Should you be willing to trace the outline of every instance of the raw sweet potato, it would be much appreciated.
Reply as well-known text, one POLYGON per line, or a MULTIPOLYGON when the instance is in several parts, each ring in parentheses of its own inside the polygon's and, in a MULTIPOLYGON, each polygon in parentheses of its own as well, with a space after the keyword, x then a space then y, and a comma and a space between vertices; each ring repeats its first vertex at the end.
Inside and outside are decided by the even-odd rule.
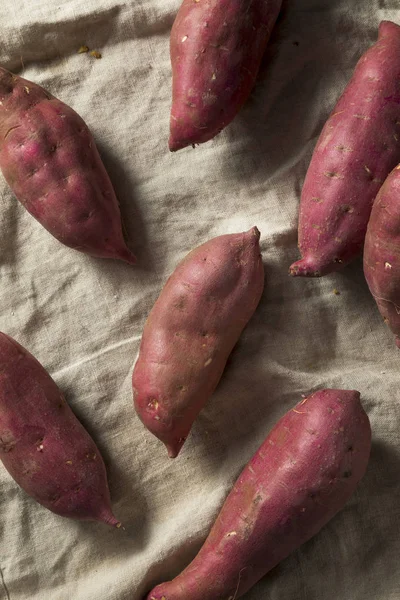
POLYGON ((281 8, 282 0, 188 0, 184 0, 172 28, 170 49, 173 78, 173 100, 172 104, 169 147, 172 152, 190 145, 206 142, 214 137, 233 120, 249 96, 254 85, 270 35, 281 8))
POLYGON ((35 500, 58 515, 81 520, 97 520, 116 527, 121 526, 112 513, 104 462, 93 440, 72 412, 54 381, 42 366, 28 351, 7 335, 0 333, 0 458, 13 479, 35 500))
POLYGON ((260 232, 255 227, 245 233, 219 236, 193 250, 178 266, 165 285, 146 322, 141 342, 139 356, 133 372, 133 388, 136 411, 145 426, 166 445, 170 458, 177 456, 198 414, 216 387, 222 375, 228 358, 242 331, 257 307, 263 290, 264 274, 259 245, 260 232))
POLYGON ((120 259, 132 264, 136 262, 135 258, 126 246, 123 238, 119 207, 112 185, 104 167, 89 129, 77 113, 36 84, 15 75, 0 67, 0 167, 6 180, 19 201, 54 237, 67 246, 94 256, 120 259))
POLYGON ((391 22, 385 21, 380 24, 378 41, 359 60, 352 78, 323 129, 312 158, 303 187, 300 206, 299 229, 299 247, 303 258, 291 266, 290 274, 294 276, 319 276, 339 270, 361 253, 373 201, 386 177, 400 160, 400 27, 391 22))
POLYGON ((147 600, 235 600, 244 594, 261 578, 287 556, 317 533, 345 504, 354 491, 366 469, 370 453, 371 435, 369 420, 361 405, 359 392, 339 390, 324 390, 315 393, 301 402, 280 420, 237 480, 201 550, 189 566, 173 581, 159 585, 148 594, 147 600))
POLYGON ((395 336, 396 345, 400 348, 400 164, 390 173, 378 194, 374 202, 369 222, 365 241, 364 254, 364 273, 371 292, 375 299, 381 314, 395 336))

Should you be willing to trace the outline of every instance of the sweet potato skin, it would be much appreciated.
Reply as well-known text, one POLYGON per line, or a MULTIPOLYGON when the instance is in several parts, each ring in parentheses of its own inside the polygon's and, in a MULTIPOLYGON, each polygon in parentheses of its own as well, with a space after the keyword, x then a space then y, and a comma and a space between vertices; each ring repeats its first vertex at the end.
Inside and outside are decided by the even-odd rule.
POLYGON ((373 202, 386 177, 400 160, 400 27, 391 22, 385 21, 380 24, 378 41, 359 60, 352 78, 324 127, 314 152, 306 177, 301 195, 299 225, 299 247, 303 258, 290 267, 290 274, 294 276, 321 276, 341 269, 361 253, 373 202))
POLYGON ((119 206, 111 183, 100 157, 93 138, 87 126, 77 113, 36 84, 15 75, 0 67, 0 167, 7 182, 22 205, 56 238, 66 246, 98 257, 118 258, 132 264, 136 262, 135 258, 126 246, 123 238, 119 206))
POLYGON ((23 347, 4 333, 0 333, 0 457, 6 469, 25 492, 48 509, 61 516, 81 520, 93 520, 102 521, 112 526, 119 527, 119 523, 112 513, 105 466, 99 451, 92 438, 74 415, 54 381, 38 361, 23 347))
POLYGON ((243 595, 261 578, 288 555, 318 532, 346 503, 366 470, 371 447, 371 432, 368 418, 361 405, 359 392, 339 390, 322 390, 303 400, 279 421, 241 474, 228 497, 205 543, 191 564, 173 581, 159 585, 148 594, 147 600, 235 600, 243 595))
POLYGON ((395 335, 395 343, 400 349, 400 164, 389 175, 379 192, 374 202, 366 234, 364 250, 364 273, 370 290, 377 304, 379 310, 384 320, 395 335))
POLYGON ((177 456, 198 414, 216 387, 222 375, 228 358, 242 331, 254 312, 260 300, 264 283, 264 274, 259 245, 260 232, 255 227, 245 233, 224 235, 214 238, 190 252, 178 266, 169 279, 150 313, 144 328, 138 359, 134 368, 132 380, 136 412, 146 427, 166 445, 170 458, 177 456))
POLYGON ((169 148, 172 152, 190 145, 202 143, 211 139, 232 121, 248 98, 254 85, 267 44, 281 7, 282 0, 194 0, 184 0, 174 23, 171 34, 170 49, 173 77, 173 101, 171 115, 169 148))

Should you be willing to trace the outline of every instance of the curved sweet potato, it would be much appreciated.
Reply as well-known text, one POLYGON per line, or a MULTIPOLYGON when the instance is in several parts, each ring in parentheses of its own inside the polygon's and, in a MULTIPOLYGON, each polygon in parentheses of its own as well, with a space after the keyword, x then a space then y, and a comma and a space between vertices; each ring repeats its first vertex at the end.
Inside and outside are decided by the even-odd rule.
POLYGON ((173 99, 171 115, 169 149, 174 151, 210 140, 232 121, 248 98, 254 85, 267 44, 281 7, 282 0, 184 0, 172 28, 170 49, 173 77, 173 99))
POLYGON ((385 321, 395 335, 395 343, 400 349, 400 164, 390 173, 378 194, 373 205, 366 236, 364 251, 364 273, 371 292, 375 299, 380 312, 385 321))
POLYGON ((75 519, 100 521, 119 528, 119 523, 112 513, 104 462, 93 440, 72 412, 54 381, 38 361, 25 349, 4 333, 0 333, 0 457, 6 469, 23 490, 39 503, 58 515, 75 519))
POLYGON ((97 257, 116 258, 134 264, 136 259, 126 246, 123 238, 119 207, 112 185, 104 167, 89 129, 77 113, 36 84, 15 75, 0 67, 0 167, 6 180, 19 201, 51 234, 66 246, 97 257))
POLYGON ((193 250, 178 266, 169 279, 150 313, 144 328, 138 359, 134 368, 132 381, 136 411, 145 426, 166 445, 170 458, 177 456, 198 414, 216 387, 222 375, 228 358, 242 331, 257 307, 263 290, 264 274, 259 245, 260 232, 255 227, 246 233, 219 236, 193 250))
POLYGON ((294 276, 319 276, 339 270, 361 253, 373 201, 387 175, 400 160, 400 27, 391 22, 385 21, 380 24, 378 41, 359 60, 352 78, 323 129, 312 158, 303 187, 300 206, 299 229, 299 247, 303 258, 290 267, 290 274, 294 276))
POLYGON ((317 533, 346 503, 364 474, 369 458, 371 442, 371 432, 368 418, 361 405, 359 392, 339 390, 324 390, 315 393, 301 402, 280 420, 237 480, 201 550, 189 566, 173 581, 159 585, 148 594, 147 600, 236 600, 244 594, 261 578, 287 556, 317 533))

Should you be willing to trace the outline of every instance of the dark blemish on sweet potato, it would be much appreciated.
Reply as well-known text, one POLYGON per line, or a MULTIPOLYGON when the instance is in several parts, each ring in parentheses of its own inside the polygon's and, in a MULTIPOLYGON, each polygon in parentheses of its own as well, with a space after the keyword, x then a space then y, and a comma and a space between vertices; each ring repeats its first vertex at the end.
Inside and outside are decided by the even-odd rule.
POLYGON ((344 179, 344 176, 336 172, 324 172, 324 174, 327 178, 336 179, 344 179))
POLYGON ((8 453, 12 451, 15 446, 16 442, 14 438, 11 438, 11 436, 6 436, 10 438, 9 439, 5 439, 2 437, 0 437, 0 446, 4 453, 8 453))
POLYGON ((340 206, 340 211, 344 213, 353 213, 354 211, 354 207, 350 206, 352 205, 345 204, 340 206))
POLYGON ((22 126, 20 125, 16 125, 8 129, 5 135, 4 134, 4 139, 6 139, 11 132, 16 129, 22 126))
POLYGON ((186 304, 186 299, 183 295, 183 297, 181 297, 175 302, 174 307, 175 308, 181 311, 185 308, 186 304))
POLYGON ((350 470, 346 470, 343 474, 343 478, 350 478, 352 475, 352 471, 350 470))
POLYGON ((349 153, 354 151, 354 149, 352 147, 346 146, 342 144, 334 147, 334 148, 340 152, 349 152, 349 153))

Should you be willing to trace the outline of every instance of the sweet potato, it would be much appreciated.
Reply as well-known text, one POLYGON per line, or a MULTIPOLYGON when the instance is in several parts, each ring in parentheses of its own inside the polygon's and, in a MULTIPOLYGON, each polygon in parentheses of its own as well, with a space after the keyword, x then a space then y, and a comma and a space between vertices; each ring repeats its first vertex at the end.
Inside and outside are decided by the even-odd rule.
POLYGON ((101 521, 111 526, 120 527, 112 512, 104 462, 92 438, 74 415, 54 381, 42 366, 28 351, 7 335, 0 333, 0 457, 5 467, 17 483, 35 500, 56 514, 74 519, 101 521))
POLYGON ((201 550, 189 566, 172 581, 158 586, 148 594, 147 600, 235 600, 243 595, 261 578, 282 560, 317 533, 345 504, 354 491, 366 469, 370 453, 371 435, 369 420, 360 403, 360 394, 354 391, 334 390, 323 390, 313 394, 301 402, 280 420, 237 480, 201 550))
POLYGON ((145 426, 166 445, 170 458, 177 456, 198 414, 216 387, 222 375, 228 358, 242 331, 257 307, 263 290, 264 274, 259 245, 260 232, 254 227, 246 233, 223 235, 210 240, 189 253, 170 277, 151 311, 144 328, 138 359, 134 368, 132 381, 136 411, 145 426))
POLYGON ((169 149, 174 151, 210 140, 232 121, 248 98, 254 85, 270 35, 281 8, 282 0, 189 0, 184 0, 172 28, 170 48, 173 78, 173 99, 171 117, 169 149))
POLYGON ((0 67, 0 167, 6 180, 19 201, 54 237, 67 246, 94 256, 120 259, 132 264, 136 262, 135 258, 126 246, 123 238, 119 207, 113 188, 88 127, 77 113, 36 84, 12 74, 0 67))
POLYGON ((383 318, 395 335, 395 343, 400 349, 400 164, 389 175, 379 192, 374 202, 367 230, 364 251, 364 272, 368 285, 383 318))
POLYGON ((353 76, 323 129, 312 158, 303 187, 300 206, 299 229, 299 247, 303 258, 290 267, 290 274, 294 276, 319 276, 339 270, 360 254, 362 250, 373 201, 386 177, 400 160, 400 27, 391 22, 385 21, 380 24, 378 41, 359 60, 353 76))

